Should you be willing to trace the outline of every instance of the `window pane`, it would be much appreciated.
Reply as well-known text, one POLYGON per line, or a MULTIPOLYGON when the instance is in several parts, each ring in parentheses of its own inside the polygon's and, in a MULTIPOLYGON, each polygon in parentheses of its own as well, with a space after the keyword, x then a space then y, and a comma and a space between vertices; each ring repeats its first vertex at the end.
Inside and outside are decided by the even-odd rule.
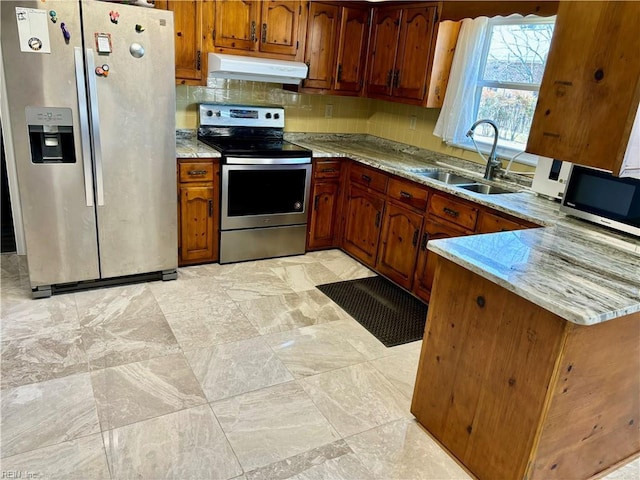
MULTIPOLYGON (((491 119, 496 123, 499 129, 500 146, 510 147, 524 150, 528 136, 538 96, 538 92, 510 89, 483 87, 482 89, 478 112, 478 119, 491 119)), ((489 143, 493 143, 493 129, 488 125, 482 124, 475 130, 474 139, 489 143)))
POLYGON ((553 32, 554 24, 548 23, 536 23, 532 24, 516 24, 496 25, 492 27, 488 54, 483 76, 483 80, 523 83, 529 83, 539 85, 541 81, 553 32))

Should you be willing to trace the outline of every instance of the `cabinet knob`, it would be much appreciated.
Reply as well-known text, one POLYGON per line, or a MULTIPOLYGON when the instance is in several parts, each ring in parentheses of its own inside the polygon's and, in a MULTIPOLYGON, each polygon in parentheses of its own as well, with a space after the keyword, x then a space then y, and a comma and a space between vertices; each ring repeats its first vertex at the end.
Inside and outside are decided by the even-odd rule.
POLYGON ((482 308, 484 307, 486 302, 484 296, 478 296, 476 299, 477 305, 482 308))

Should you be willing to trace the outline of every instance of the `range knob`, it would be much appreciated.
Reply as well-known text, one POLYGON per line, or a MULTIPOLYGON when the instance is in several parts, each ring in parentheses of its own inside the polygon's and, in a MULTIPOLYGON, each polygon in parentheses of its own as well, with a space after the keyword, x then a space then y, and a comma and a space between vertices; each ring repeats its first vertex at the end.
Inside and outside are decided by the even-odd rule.
POLYGON ((280 117, 279 113, 275 113, 274 115, 274 119, 279 119, 280 117))
POLYGON ((209 117, 213 116, 213 114, 212 110, 208 110, 206 113, 207 116, 209 117))
POLYGON ((272 116, 272 114, 268 112, 267 112, 265 116, 265 118, 270 119, 272 116))
POLYGON ((219 110, 215 112, 215 116, 217 117, 221 117, 221 113, 219 110))

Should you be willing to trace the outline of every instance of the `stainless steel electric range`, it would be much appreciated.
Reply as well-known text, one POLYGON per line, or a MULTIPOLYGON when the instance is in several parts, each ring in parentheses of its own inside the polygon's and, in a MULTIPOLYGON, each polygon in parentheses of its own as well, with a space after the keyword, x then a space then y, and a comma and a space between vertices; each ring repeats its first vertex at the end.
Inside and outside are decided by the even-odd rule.
POLYGON ((199 104, 198 139, 221 153, 221 184, 220 263, 224 263, 299 254, 303 254, 305 250, 312 151, 283 140, 284 122, 284 109, 280 107, 250 106, 219 104, 199 104))

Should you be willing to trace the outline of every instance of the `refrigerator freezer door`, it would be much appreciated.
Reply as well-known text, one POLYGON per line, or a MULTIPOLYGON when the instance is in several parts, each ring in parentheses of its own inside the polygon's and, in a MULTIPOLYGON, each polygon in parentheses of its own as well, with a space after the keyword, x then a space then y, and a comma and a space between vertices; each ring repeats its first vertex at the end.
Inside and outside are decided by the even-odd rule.
MULTIPOLYGON (((84 89, 78 94, 78 86, 83 87, 83 81, 76 82, 74 48, 81 48, 81 28, 78 2, 49 0, 45 3, 39 1, 1 2, 2 51, 9 109, 23 217, 28 258, 30 280, 32 287, 94 279, 99 277, 95 210, 92 204, 91 180, 85 182, 85 172, 91 179, 90 162, 84 163, 83 148, 88 147, 86 137, 82 138, 82 128, 78 105, 86 102, 84 89), (52 115, 60 109, 71 109, 75 163, 32 163, 27 121, 25 110, 28 106, 34 109, 51 108, 52 115), (21 52, 18 35, 16 7, 43 9, 56 11, 58 18, 63 19, 71 36, 67 44, 59 24, 47 21, 51 53, 21 52)), ((39 121, 46 125, 47 119, 42 116, 40 120, 31 118, 30 122, 39 121)), ((89 132, 86 124, 83 131, 89 132)))
POLYGON ((94 61, 95 69, 89 67, 89 103, 99 108, 91 114, 94 145, 94 169, 103 175, 96 177, 96 193, 103 191, 103 199, 98 198, 97 211, 101 273, 103 278, 177 268, 177 234, 175 124, 174 33, 172 12, 105 2, 82 2, 85 46, 88 66, 94 61), (96 34, 109 34, 111 41, 111 54, 96 53, 96 34), (119 15, 117 24, 111 22, 109 13, 117 6, 119 15), (145 53, 140 57, 138 47, 131 49, 134 44, 142 46, 145 53), (99 66, 107 75, 95 73, 99 66), (135 25, 141 25, 145 28, 138 32, 135 25))

